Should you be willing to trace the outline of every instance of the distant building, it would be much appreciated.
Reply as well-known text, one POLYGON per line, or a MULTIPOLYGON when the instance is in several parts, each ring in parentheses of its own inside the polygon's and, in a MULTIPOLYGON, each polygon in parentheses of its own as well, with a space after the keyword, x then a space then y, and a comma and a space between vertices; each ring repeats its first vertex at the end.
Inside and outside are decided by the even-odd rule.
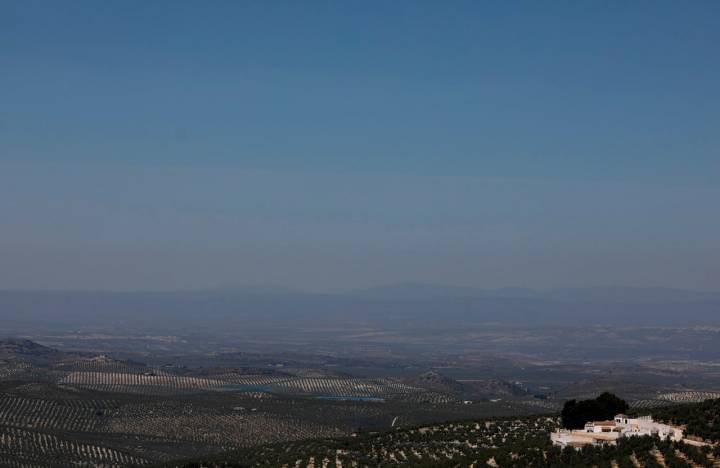
POLYGON ((551 438, 553 444, 562 447, 581 447, 585 445, 615 445, 618 439, 623 437, 642 436, 647 435, 675 441, 683 440, 683 432, 681 428, 654 421, 651 416, 644 416, 636 418, 630 418, 623 414, 619 414, 611 421, 594 421, 586 423, 585 428, 577 430, 559 430, 552 433, 551 438))

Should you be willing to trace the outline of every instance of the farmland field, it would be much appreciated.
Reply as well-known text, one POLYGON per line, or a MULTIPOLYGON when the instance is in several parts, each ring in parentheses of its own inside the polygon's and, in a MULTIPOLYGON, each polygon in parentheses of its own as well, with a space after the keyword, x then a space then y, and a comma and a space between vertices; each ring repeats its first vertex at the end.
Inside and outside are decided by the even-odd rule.
MULTIPOLYGON (((546 439, 549 428, 556 426, 556 416, 566 398, 583 396, 613 381, 575 382, 548 392, 540 383, 486 379, 453 379, 436 370, 414 373, 388 371, 380 375, 362 375, 356 370, 318 364, 314 356, 306 357, 306 366, 296 359, 291 366, 273 364, 258 367, 260 358, 275 362, 278 358, 242 356, 253 361, 253 365, 232 365, 228 356, 203 358, 200 365, 144 363, 139 360, 85 352, 61 352, 28 341, 3 345, 7 351, 0 361, 0 465, 17 467, 116 466, 171 464, 188 459, 211 459, 238 452, 252 459, 280 444, 292 448, 295 460, 273 453, 280 466, 317 465, 367 460, 366 467, 381 462, 413 466, 443 460, 465 460, 473 451, 546 439), (388 447, 380 451, 370 447, 365 454, 321 451, 317 441, 340 440, 387 430, 402 431, 402 438, 381 442, 388 447), (433 439, 434 445, 417 445, 418 440, 433 439), (463 433, 460 442, 447 444, 463 433), (442 421, 474 421, 442 424, 442 421)), ((627 390, 632 409, 641 410, 706 400, 719 394, 713 390, 682 390, 648 391, 645 386, 617 381, 618 388, 627 390)), ((191 355, 187 360, 195 363, 199 357, 191 355)))
POLYGON ((536 412, 520 402, 479 402, 469 406, 451 392, 429 389, 391 377, 359 377, 318 369, 293 368, 286 371, 253 368, 149 366, 136 361, 116 359, 103 355, 90 356, 71 353, 56 353, 37 345, 34 353, 9 355, 2 361, 0 379, 0 465, 5 466, 115 466, 144 465, 195 456, 204 456, 266 444, 347 436, 363 428, 384 428, 440 419, 457 418, 472 413, 498 416, 536 412))

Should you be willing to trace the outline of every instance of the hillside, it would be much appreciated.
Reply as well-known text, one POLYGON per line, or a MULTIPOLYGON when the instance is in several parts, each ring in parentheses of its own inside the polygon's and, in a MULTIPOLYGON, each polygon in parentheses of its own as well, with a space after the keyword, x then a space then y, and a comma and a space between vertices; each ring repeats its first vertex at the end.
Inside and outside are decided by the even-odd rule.
MULTIPOLYGON (((548 434, 558 426, 557 400, 532 398, 519 384, 496 380, 456 380, 433 370, 406 378, 392 377, 353 376, 333 367, 267 367, 211 365, 200 367, 148 364, 103 354, 63 353, 30 341, 13 339, 1 342, 4 359, 0 359, 0 466, 24 467, 113 466, 118 468, 135 464, 175 466, 333 467, 418 466, 543 466, 631 466, 631 456, 652 468, 651 460, 662 457, 668 467, 688 466, 683 457, 697 461, 700 467, 716 461, 713 455, 685 445, 672 446, 653 440, 630 440, 615 448, 562 452, 552 446, 548 434), (468 395, 499 394, 498 398, 463 399, 468 395)), ((686 424, 691 435, 716 440, 720 399, 704 403, 655 410, 658 417, 686 424)), ((679 399, 705 398, 713 392, 669 393, 665 405, 679 399)))
POLYGON ((469 391, 463 384, 455 380, 433 371, 432 371, 421 374, 415 377, 406 379, 405 382, 409 385, 445 393, 461 393, 469 391))
POLYGON ((455 422, 408 428, 386 432, 365 432, 350 438, 306 441, 256 447, 220 456, 161 465, 165 467, 279 467, 287 468, 302 466, 344 467, 348 466, 366 468, 381 466, 431 467, 448 468, 490 466, 506 468, 539 467, 653 468, 664 467, 682 468, 720 466, 720 450, 707 447, 703 449, 683 443, 672 443, 649 437, 632 437, 620 440, 617 446, 587 447, 582 450, 568 449, 562 450, 551 445, 547 434, 558 426, 558 420, 553 417, 501 419, 455 422))
MULTIPOLYGON (((620 439, 617 446, 593 447, 587 446, 581 450, 570 448, 562 450, 552 445, 548 434, 560 426, 558 417, 538 416, 521 418, 497 418, 444 423, 404 428, 383 432, 361 432, 348 438, 302 441, 285 444, 255 447, 216 457, 164 465, 176 467, 289 467, 306 466, 344 467, 406 466, 411 467, 543 467, 654 468, 713 467, 720 466, 720 446, 706 446, 701 448, 681 442, 669 442, 650 437, 631 437, 620 439)), ((697 436, 706 433, 706 427, 716 428, 720 406, 720 399, 695 404, 679 405, 662 409, 652 414, 657 418, 688 424, 686 435, 697 436)))
POLYGON ((657 418, 677 425, 682 425, 687 427, 686 431, 690 434, 709 441, 720 442, 720 399, 715 399, 693 404, 677 405, 658 409, 654 411, 657 418))
POLYGON ((0 341, 0 359, 11 361, 20 361, 38 363, 46 362, 53 359, 58 359, 63 354, 56 350, 26 339, 12 338, 7 338, 0 341))
POLYGON ((459 397, 471 400, 481 400, 523 397, 528 395, 528 391, 520 385, 510 382, 495 379, 475 380, 461 382, 434 371, 430 371, 414 377, 405 379, 404 382, 408 385, 417 387, 440 393, 453 394, 459 397))

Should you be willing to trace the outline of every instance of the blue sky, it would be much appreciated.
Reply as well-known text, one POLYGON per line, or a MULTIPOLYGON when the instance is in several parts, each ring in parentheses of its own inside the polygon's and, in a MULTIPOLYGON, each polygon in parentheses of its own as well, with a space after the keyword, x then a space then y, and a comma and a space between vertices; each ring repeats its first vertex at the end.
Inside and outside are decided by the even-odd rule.
POLYGON ((271 284, 326 291, 400 281, 421 281, 487 287, 515 285, 540 288, 615 284, 715 289, 720 267, 720 155, 719 32, 720 4, 715 2, 116 2, 3 1, 0 12, 0 288, 167 289, 271 284))

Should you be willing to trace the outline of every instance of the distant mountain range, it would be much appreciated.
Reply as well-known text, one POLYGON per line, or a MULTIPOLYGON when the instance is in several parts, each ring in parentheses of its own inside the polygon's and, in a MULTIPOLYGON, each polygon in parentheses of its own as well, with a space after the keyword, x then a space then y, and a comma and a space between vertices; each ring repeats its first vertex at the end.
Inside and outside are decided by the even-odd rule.
POLYGON ((658 287, 649 287, 645 288, 616 286, 584 288, 571 288, 544 290, 536 290, 527 288, 511 287, 492 289, 484 289, 468 287, 418 283, 400 283, 352 291, 348 295, 389 298, 408 299, 419 299, 433 297, 499 298, 571 300, 584 301, 639 302, 677 302, 720 301, 720 292, 700 291, 658 287))
POLYGON ((387 285, 352 291, 346 294, 356 296, 394 298, 415 299, 433 297, 537 297, 540 293, 530 289, 520 288, 483 289, 468 287, 443 285, 419 283, 399 283, 397 284, 387 285))
POLYGON ((383 328, 410 327, 462 326, 467 323, 492 323, 529 326, 641 325, 646 326, 720 325, 720 293, 662 288, 638 288, 616 287, 536 291, 522 288, 482 289, 409 283, 355 291, 341 294, 318 294, 266 289, 175 292, 134 292, 0 291, 0 314, 6 327, 33 325, 72 327, 119 325, 137 327, 187 328, 200 325, 211 330, 239 324, 280 324, 286 326, 323 324, 341 326, 351 323, 383 328))

